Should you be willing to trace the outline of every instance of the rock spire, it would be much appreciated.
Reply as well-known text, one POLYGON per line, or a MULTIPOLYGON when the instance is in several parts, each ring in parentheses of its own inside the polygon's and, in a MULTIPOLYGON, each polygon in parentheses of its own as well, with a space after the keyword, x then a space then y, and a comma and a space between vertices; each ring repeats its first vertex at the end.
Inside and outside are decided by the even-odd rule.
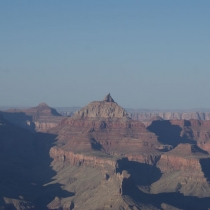
POLYGON ((109 94, 105 96, 104 101, 109 102, 114 102, 113 98, 111 97, 110 92, 109 94))

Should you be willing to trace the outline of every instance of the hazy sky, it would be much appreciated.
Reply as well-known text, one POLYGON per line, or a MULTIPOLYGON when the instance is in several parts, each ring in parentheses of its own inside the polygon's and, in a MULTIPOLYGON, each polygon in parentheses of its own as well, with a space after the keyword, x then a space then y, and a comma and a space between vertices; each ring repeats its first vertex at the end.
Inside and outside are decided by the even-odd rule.
POLYGON ((178 109, 183 108, 210 108, 210 1, 178 0, 152 0, 126 0, 25 0, 0 0, 0 106, 9 105, 34 106, 43 101, 52 106, 83 106, 94 100, 100 100, 110 92, 114 99, 123 107, 140 108, 178 109))

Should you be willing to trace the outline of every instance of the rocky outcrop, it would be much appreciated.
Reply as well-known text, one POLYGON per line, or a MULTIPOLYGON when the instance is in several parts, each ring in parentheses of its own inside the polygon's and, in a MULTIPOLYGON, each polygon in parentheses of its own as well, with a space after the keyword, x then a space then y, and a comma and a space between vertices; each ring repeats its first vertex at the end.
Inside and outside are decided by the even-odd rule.
POLYGON ((165 144, 169 144, 173 145, 174 149, 161 155, 161 157, 156 166, 161 169, 163 175, 160 180, 153 184, 151 188, 153 193, 168 192, 180 192, 186 195, 192 195, 200 197, 206 197, 210 195, 210 191, 209 180, 210 176, 209 170, 210 166, 209 145, 210 140, 209 136, 210 130, 210 121, 192 120, 178 120, 162 121, 153 121, 151 125, 147 128, 151 131, 155 133, 158 137, 159 141, 165 144))
POLYGON ((105 95, 104 101, 107 102, 114 102, 114 99, 111 97, 110 92, 106 97, 105 95))
POLYGON ((210 121, 195 120, 191 119, 193 120, 175 120, 165 121, 157 120, 152 122, 150 126, 147 127, 148 130, 155 133, 158 137, 159 141, 165 144, 173 145, 174 147, 178 145, 180 143, 187 143, 196 144, 201 148, 209 152, 210 152, 209 146, 210 138, 210 121))
POLYGON ((90 153, 94 151, 97 151, 103 154, 111 155, 120 158, 127 157, 131 160, 146 162, 154 165, 156 159, 160 156, 163 145, 158 142, 156 136, 145 128, 144 124, 138 121, 134 121, 127 117, 127 113, 112 99, 110 95, 106 96, 104 101, 97 101, 89 104, 76 113, 73 117, 64 119, 53 129, 51 131, 58 135, 57 147, 62 150, 77 153, 90 153))
POLYGON ((112 167, 113 167, 114 171, 118 166, 117 159, 115 159, 109 156, 104 154, 103 156, 99 153, 96 152, 88 155, 82 154, 76 154, 73 152, 64 150, 60 148, 56 147, 52 147, 50 150, 50 155, 54 160, 55 161, 67 161, 73 166, 89 166, 98 168, 103 169, 108 165, 112 167))
POLYGON ((92 102, 80 110, 76 112, 73 116, 75 118, 114 118, 112 117, 119 118, 128 118, 128 115, 125 110, 116 103, 114 101, 111 97, 110 94, 108 97, 107 95, 103 101, 96 101, 92 102))
POLYGON ((176 192, 178 191, 186 195, 192 195, 200 197, 206 197, 210 196, 210 186, 208 181, 210 162, 210 157, 207 152, 204 151, 195 145, 185 144, 180 144, 174 149, 161 155, 160 159, 157 164, 163 174, 160 180, 153 184, 152 188, 152 192, 158 193, 163 192, 176 192))
POLYGON ((161 155, 161 157, 158 163, 159 168, 164 172, 171 171, 169 170, 176 171, 185 171, 183 170, 190 172, 196 171, 196 173, 201 172, 202 170, 200 162, 201 159, 205 159, 210 157, 207 152, 203 151, 198 147, 196 145, 186 144, 179 144, 176 148, 172 150, 161 155))
POLYGON ((54 109, 50 107, 45 103, 42 103, 37 106, 29 109, 20 110, 16 109, 7 110, 1 114, 5 117, 4 118, 13 123, 22 127, 30 130, 33 131, 45 132, 50 129, 56 126, 64 117, 63 117, 54 109))

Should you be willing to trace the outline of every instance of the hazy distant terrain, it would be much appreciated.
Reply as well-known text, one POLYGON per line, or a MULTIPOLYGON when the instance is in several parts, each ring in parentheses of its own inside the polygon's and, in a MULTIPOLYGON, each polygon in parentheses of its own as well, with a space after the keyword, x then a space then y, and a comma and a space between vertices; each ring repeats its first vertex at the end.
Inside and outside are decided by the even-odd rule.
MULTIPOLYGON (((209 109, 205 108, 189 109, 178 109, 172 110, 168 109, 164 110, 160 109, 150 109, 136 108, 138 109, 130 108, 125 108, 125 109, 129 114, 132 119, 139 120, 148 120, 154 117, 158 116, 166 120, 171 119, 185 119, 189 120, 190 119, 194 119, 209 120, 210 118, 210 107, 209 109)), ((75 107, 54 107, 58 112, 59 113, 64 116, 71 116, 77 111, 81 109, 81 107, 77 107, 73 106, 75 107)), ((4 111, 10 109, 21 109, 19 110, 30 108, 28 107, 21 107, 13 106, 15 107, 6 106, 2 106, 1 105, 0 110, 4 111)))

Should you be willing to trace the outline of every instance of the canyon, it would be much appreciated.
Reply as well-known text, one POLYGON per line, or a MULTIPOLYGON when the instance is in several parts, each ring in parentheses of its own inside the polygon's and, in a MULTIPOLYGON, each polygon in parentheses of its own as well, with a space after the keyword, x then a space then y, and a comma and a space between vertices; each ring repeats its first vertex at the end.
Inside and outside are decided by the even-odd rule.
POLYGON ((208 210, 210 206, 210 120, 194 119, 179 119, 175 114, 173 119, 163 119, 167 116, 149 115, 141 120, 136 115, 132 116, 116 103, 109 93, 102 101, 94 101, 77 111, 70 117, 61 116, 56 110, 43 103, 36 107, 22 110, 9 110, 0 112, 0 130, 1 142, 0 153, 1 157, 0 166, 2 172, 0 182, 1 188, 0 209, 29 209, 98 210, 117 209, 121 210, 136 209, 160 210, 193 209, 208 210))

